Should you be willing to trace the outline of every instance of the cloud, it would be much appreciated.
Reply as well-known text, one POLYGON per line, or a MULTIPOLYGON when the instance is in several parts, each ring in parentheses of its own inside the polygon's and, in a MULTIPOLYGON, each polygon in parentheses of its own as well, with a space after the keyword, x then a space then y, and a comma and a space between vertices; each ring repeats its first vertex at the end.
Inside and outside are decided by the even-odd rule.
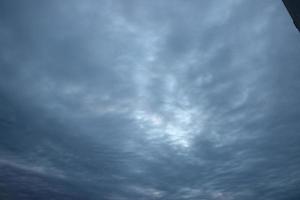
POLYGON ((174 0, 170 1, 99 1, 89 0, 84 2, 75 0, 71 2, 52 1, 48 2, 35 2, 1 1, 0 6, 0 166, 0 197, 7 199, 20 198, 24 199, 41 198, 66 199, 209 199, 213 200, 258 199, 298 199, 300 178, 299 163, 299 85, 300 39, 281 1, 242 1, 228 0, 223 2, 211 1, 207 2, 174 0))

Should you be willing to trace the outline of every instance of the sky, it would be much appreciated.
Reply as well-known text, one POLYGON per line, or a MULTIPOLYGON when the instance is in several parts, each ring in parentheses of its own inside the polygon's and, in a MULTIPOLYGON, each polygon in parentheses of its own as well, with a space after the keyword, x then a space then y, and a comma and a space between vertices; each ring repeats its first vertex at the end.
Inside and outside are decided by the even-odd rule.
POLYGON ((0 0, 0 199, 11 200, 19 199, 26 200, 44 199, 59 200, 266 200, 299 200, 300 196, 300 36, 281 0, 212 0, 208 1, 192 0, 90 0, 42 1, 0 0))

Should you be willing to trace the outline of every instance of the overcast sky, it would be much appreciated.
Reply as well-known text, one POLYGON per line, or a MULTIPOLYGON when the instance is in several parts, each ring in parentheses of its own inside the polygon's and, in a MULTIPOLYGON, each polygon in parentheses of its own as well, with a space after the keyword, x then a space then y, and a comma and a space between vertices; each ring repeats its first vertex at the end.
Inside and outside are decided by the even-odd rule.
POLYGON ((83 0, 66 0, 36 1, 0 0, 0 199, 11 200, 57 199, 70 200, 271 200, 300 200, 300 36, 281 0, 83 0))

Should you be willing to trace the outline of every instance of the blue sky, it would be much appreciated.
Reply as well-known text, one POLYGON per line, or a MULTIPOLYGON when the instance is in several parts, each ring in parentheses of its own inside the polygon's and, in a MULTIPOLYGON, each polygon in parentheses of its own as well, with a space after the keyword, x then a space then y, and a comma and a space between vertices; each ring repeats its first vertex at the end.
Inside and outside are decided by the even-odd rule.
POLYGON ((300 198, 300 117, 299 96, 300 55, 300 36, 281 1, 267 0, 226 0, 222 1, 176 0, 152 1, 140 0, 32 1, 15 1, 1 0, 0 8, 0 199, 86 199, 123 200, 143 199, 172 200, 261 200, 295 200, 300 198))

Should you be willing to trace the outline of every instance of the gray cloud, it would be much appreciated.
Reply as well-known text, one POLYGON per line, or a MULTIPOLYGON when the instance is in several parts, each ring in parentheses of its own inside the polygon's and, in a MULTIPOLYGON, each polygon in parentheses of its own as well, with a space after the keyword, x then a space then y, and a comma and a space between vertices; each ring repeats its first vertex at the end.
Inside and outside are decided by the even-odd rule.
POLYGON ((4 1, 0 3, 0 143, 0 197, 6 199, 110 199, 114 200, 139 199, 190 199, 233 200, 263 199, 290 200, 299 198, 300 175, 299 144, 299 89, 300 37, 281 1, 243 1, 229 0, 222 2, 178 1, 104 1, 89 0, 66 2, 4 1))

